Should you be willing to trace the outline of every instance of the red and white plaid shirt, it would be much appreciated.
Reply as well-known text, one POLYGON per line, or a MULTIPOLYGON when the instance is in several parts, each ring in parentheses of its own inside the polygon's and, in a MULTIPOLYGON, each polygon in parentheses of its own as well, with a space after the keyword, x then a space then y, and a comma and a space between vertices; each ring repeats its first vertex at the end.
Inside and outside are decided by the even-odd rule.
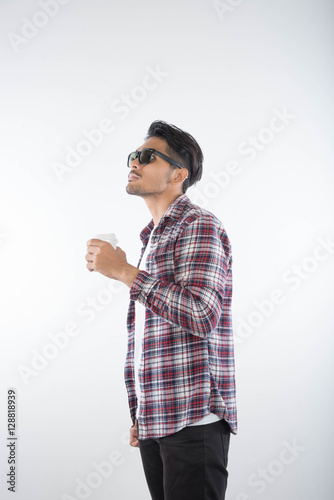
MULTIPOLYGON (((135 422, 137 407, 135 388, 134 355, 135 331, 135 300, 146 306, 146 316, 142 355, 139 371, 139 379, 142 393, 138 419, 140 439, 157 438, 172 434, 212 413, 216 414, 228 422, 233 434, 237 434, 237 414, 236 410, 234 349, 231 314, 232 284, 232 260, 230 243, 221 222, 211 213, 193 204, 184 193, 171 204, 154 231, 146 263, 146 271, 141 271, 131 285, 128 318, 128 348, 125 366, 125 381, 128 393, 131 418, 135 422)), ((138 267, 154 226, 153 219, 140 234, 143 245, 138 267)))

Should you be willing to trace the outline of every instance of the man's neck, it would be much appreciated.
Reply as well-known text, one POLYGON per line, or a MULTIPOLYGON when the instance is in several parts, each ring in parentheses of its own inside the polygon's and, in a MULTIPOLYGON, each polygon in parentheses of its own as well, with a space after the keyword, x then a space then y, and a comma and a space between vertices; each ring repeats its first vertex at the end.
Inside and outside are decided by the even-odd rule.
POLYGON ((171 204, 182 194, 180 193, 174 194, 168 196, 158 197, 159 198, 153 197, 145 197, 144 199, 149 210, 152 216, 155 226, 157 226, 165 213, 168 209, 171 204))

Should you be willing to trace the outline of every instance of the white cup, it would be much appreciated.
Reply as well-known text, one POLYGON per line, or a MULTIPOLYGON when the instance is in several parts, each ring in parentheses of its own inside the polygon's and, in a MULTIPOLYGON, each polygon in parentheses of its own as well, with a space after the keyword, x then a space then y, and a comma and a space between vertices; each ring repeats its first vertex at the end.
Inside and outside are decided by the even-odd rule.
POLYGON ((98 234, 94 236, 94 238, 102 240, 108 242, 116 249, 118 241, 115 234, 114 233, 111 233, 107 234, 98 234))

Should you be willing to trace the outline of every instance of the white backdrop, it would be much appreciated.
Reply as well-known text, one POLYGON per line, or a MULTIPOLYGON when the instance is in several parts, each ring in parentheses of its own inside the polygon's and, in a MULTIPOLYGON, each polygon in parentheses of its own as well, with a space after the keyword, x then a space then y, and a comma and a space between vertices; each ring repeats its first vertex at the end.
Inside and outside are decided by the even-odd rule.
POLYGON ((333 380, 332 355, 334 246, 332 141, 333 133, 332 6, 330 0, 182 0, 109 1, 105 0, 2 0, 0 6, 1 52, 1 215, 0 238, 1 278, 1 317, 0 498, 22 500, 149 499, 138 451, 128 447, 129 418, 123 372, 126 347, 127 287, 87 271, 85 265, 86 241, 96 233, 115 232, 131 263, 136 265, 140 248, 138 233, 151 217, 142 199, 126 195, 128 153, 140 146, 152 120, 167 120, 191 133, 199 142, 205 155, 205 173, 201 183, 187 192, 192 200, 216 214, 222 220, 232 244, 234 259, 234 294, 233 309, 236 355, 239 434, 231 437, 227 500, 331 500, 333 380), (15 442, 7 439, 7 390, 14 387, 17 401, 15 442), (15 461, 15 495, 7 489, 11 443, 15 461))

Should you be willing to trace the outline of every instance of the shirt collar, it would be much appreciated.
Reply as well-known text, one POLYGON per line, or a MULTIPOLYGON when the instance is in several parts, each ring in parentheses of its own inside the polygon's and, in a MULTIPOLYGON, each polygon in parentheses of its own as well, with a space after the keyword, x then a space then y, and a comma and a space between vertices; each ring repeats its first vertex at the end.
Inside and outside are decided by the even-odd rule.
MULTIPOLYGON (((165 213, 160 220, 157 226, 157 230, 162 230, 165 226, 169 218, 174 219, 178 219, 183 211, 185 206, 190 202, 188 195, 184 194, 175 199, 168 208, 165 213)), ((154 227, 154 222, 152 218, 148 225, 141 231, 140 236, 141 241, 145 244, 148 240, 149 236, 151 232, 154 227)))

